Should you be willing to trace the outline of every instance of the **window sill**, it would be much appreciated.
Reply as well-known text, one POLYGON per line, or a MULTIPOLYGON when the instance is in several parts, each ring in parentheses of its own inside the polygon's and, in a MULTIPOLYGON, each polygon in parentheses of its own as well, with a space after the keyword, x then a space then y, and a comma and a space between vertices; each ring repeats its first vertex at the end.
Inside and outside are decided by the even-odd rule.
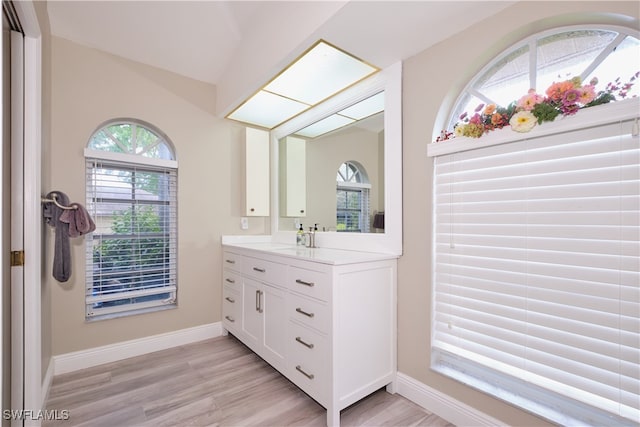
POLYGON ((177 303, 173 303, 164 305, 151 307, 146 308, 134 309, 128 311, 124 311, 116 313, 105 314, 101 314, 85 318, 85 323, 91 323, 100 321, 132 316, 154 312, 173 309, 177 309, 177 303))
POLYGON ((610 413, 600 409, 557 395, 550 390, 532 386, 531 384, 519 379, 495 373, 469 361, 462 361, 455 356, 447 354, 436 349, 431 349, 435 360, 432 364, 431 369, 438 373, 520 409, 555 424, 566 426, 631 426, 635 425, 633 421, 610 413), (446 360, 451 357, 457 359, 456 363, 464 366, 464 368, 454 367, 446 360))

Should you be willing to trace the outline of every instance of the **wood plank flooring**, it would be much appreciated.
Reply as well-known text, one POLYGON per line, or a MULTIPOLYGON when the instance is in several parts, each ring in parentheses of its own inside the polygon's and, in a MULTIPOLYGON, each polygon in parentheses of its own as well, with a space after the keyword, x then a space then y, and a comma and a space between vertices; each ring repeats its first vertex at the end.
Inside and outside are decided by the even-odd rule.
MULTIPOLYGON (((326 426, 326 410, 299 389, 235 338, 229 335, 57 376, 53 379, 46 406, 49 411, 57 410, 60 419, 63 410, 68 412, 68 420, 43 420, 43 427, 106 426, 110 427, 165 426, 326 426)), ((383 389, 341 411, 341 426, 421 426, 454 427, 453 425, 398 395, 390 395, 383 389)))

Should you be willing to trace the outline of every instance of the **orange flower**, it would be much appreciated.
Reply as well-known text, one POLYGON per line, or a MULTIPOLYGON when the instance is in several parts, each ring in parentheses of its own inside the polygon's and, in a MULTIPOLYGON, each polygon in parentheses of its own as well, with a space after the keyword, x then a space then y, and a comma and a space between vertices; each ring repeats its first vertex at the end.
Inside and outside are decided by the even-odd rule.
POLYGON ((574 83, 569 80, 561 82, 557 83, 553 83, 546 91, 546 95, 553 101, 558 101, 562 99, 565 93, 566 92, 575 88, 574 83))
POLYGON ((488 104, 485 108, 483 114, 488 116, 492 115, 495 111, 497 107, 496 104, 488 104))
POLYGON ((502 115, 498 113, 499 114, 493 114, 491 118, 491 121, 492 125, 496 126, 502 123, 503 119, 503 117, 502 115))

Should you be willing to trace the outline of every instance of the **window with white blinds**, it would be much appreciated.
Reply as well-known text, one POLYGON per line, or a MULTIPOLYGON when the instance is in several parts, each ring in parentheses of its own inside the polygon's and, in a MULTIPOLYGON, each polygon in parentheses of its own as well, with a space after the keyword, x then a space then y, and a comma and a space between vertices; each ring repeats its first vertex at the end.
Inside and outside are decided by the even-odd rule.
POLYGON ((147 155, 136 155, 136 141, 146 135, 154 135, 157 140, 158 134, 133 123, 104 128, 95 134, 85 155, 86 159, 87 207, 96 224, 96 229, 86 243, 86 318, 91 319, 137 313, 176 306, 177 280, 177 170, 175 161, 158 158, 170 156, 165 141, 157 141, 153 150, 144 150, 147 155), (97 150, 112 141, 117 150, 97 150), (163 149, 157 150, 157 144, 164 145, 163 149), (154 150, 164 154, 151 154, 154 150))
POLYGON ((369 188, 358 188, 338 186, 337 191, 337 202, 336 217, 337 231, 344 232, 369 232, 370 227, 370 223, 368 214, 370 205, 369 200, 369 188))
POLYGON ((336 221, 336 228, 338 232, 370 232, 370 199, 369 194, 371 186, 368 182, 366 172, 362 166, 355 162, 351 161, 347 161, 339 167, 336 177, 337 184, 336 221))
MULTIPOLYGON (((640 420, 640 194, 640 153, 636 122, 624 121, 528 139, 439 156, 435 159, 434 222, 434 285, 432 347, 432 367, 438 371, 563 425, 636 425, 640 420)), ((637 102, 630 106, 637 114, 637 102)))

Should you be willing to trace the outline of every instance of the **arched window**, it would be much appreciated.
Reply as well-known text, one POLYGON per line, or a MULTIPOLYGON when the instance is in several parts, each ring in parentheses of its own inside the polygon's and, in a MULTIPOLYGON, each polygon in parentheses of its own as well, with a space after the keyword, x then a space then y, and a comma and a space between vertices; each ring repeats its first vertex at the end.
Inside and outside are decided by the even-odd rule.
MULTIPOLYGON (((485 138, 481 144, 464 137, 431 144, 429 155, 434 157, 433 211, 433 306, 431 342, 432 369, 561 425, 636 425, 640 417, 640 292, 640 236, 640 146, 638 142, 638 98, 622 100, 638 93, 637 81, 633 88, 615 88, 616 102, 583 108, 569 119, 548 123, 525 135, 505 129, 485 138)), ((640 43, 630 30, 609 28, 564 28, 533 36, 493 60, 467 85, 451 115, 450 126, 457 122, 462 111, 472 111, 479 104, 495 103, 504 107, 534 88, 543 95, 547 86, 577 77, 584 81, 597 76, 605 91, 607 82, 630 81, 640 67, 640 43)))
MULTIPOLYGON (((465 112, 472 112, 480 104, 493 104, 504 107, 528 92, 532 88, 542 95, 552 83, 578 77, 584 82, 588 82, 595 77, 603 90, 608 82, 626 82, 637 72, 640 59, 640 44, 637 33, 622 27, 571 27, 551 30, 534 35, 518 43, 491 61, 469 82, 455 103, 446 128, 451 130, 465 112)), ((626 96, 630 97, 640 93, 640 86, 636 84, 626 96)))
POLYGON ((149 124, 140 121, 127 119, 110 121, 99 128, 91 137, 85 150, 87 206, 96 224, 96 229, 86 244, 86 319, 93 319, 130 314, 176 306, 177 280, 177 164, 172 144, 163 133, 149 124))
POLYGON ((370 207, 369 199, 370 185, 364 168, 356 162, 352 161, 347 161, 339 167, 336 178, 337 184, 337 208, 336 212, 337 226, 337 231, 342 232, 369 232, 370 228, 370 220, 369 215, 370 207))

